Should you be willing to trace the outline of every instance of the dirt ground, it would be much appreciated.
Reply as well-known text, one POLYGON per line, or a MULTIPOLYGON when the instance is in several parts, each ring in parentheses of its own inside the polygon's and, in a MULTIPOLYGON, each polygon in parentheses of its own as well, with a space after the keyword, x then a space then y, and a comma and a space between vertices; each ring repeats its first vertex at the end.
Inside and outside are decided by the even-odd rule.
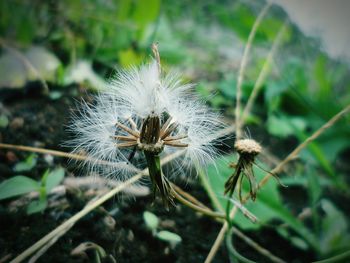
MULTIPOLYGON (((118 262, 203 262, 207 255, 222 225, 178 203, 176 208, 166 211, 159 200, 153 202, 152 195, 134 198, 126 198, 118 197, 109 201, 82 219, 66 234, 57 241, 37 262, 95 262, 93 253, 88 251, 85 255, 71 256, 71 251, 81 243, 89 241, 100 246, 118 262), (156 239, 146 227, 142 215, 145 210, 155 213, 160 219, 160 229, 174 232, 181 236, 182 242, 173 248, 166 242, 156 239)), ((56 88, 63 93, 62 97, 56 100, 51 100, 32 87, 28 87, 24 90, 13 91, 1 89, 0 94, 1 110, 8 115, 10 122, 8 127, 0 130, 0 142, 41 147, 64 151, 70 150, 61 146, 68 136, 64 126, 69 122, 70 110, 82 96, 86 97, 86 91, 73 87, 66 89, 56 88)), ((45 212, 28 216, 25 212, 25 207, 10 208, 14 199, 0 202, 0 262, 7 262, 6 258, 15 256, 84 207, 88 200, 92 198, 87 189, 68 189, 66 195, 61 197, 57 204, 49 208, 45 212)), ((249 236, 276 255, 290 262, 309 262, 315 258, 312 252, 299 250, 280 237, 273 229, 264 227, 260 232, 244 232, 249 236)), ((43 155, 39 155, 38 163, 33 170, 23 174, 38 179, 48 167, 53 168, 60 165, 66 169, 66 176, 80 176, 84 173, 74 164, 69 164, 67 159, 59 158, 54 158, 53 162, 48 162, 43 155)), ((0 179, 3 180, 14 175, 12 168, 16 162, 25 158, 29 153, 9 150, 0 150, 0 179)), ((241 240, 235 237, 235 248, 249 258, 258 262, 270 262, 241 240)), ((179 182, 181 186, 204 203, 209 204, 209 199, 197 180, 187 184, 179 182)), ((215 258, 214 262, 228 262, 228 255, 223 244, 215 258)), ((115 262, 110 257, 106 257, 104 262, 115 262)), ((290 189, 288 191, 298 191, 298 189, 290 189)))

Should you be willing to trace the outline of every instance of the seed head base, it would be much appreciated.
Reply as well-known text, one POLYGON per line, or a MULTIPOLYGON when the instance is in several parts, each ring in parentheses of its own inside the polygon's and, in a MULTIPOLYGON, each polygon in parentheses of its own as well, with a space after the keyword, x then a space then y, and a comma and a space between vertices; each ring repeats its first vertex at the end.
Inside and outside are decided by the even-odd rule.
POLYGON ((143 152, 146 158, 154 195, 159 192, 164 204, 167 208, 171 205, 175 207, 173 190, 167 179, 163 174, 161 170, 159 155, 163 150, 165 145, 172 147, 186 148, 189 145, 181 141, 182 140, 187 138, 187 134, 176 134, 176 130, 179 125, 175 122, 172 123, 172 118, 169 116, 165 122, 161 125, 161 121, 158 115, 152 113, 144 119, 139 129, 134 121, 130 117, 128 120, 130 127, 119 122, 115 124, 120 130, 127 133, 127 135, 116 135, 111 137, 117 140, 116 147, 123 148, 134 147, 143 152))
POLYGON ((235 142, 234 148, 238 152, 239 158, 237 164, 231 165, 230 166, 236 169, 233 174, 229 177, 225 184, 225 190, 224 194, 229 193, 230 198, 231 197, 235 189, 238 182, 240 182, 239 185, 238 193, 240 201, 242 202, 242 197, 241 193, 243 174, 248 180, 250 188, 250 194, 253 201, 256 199, 257 187, 257 183, 254 175, 253 166, 256 156, 261 152, 262 148, 255 140, 251 139, 242 139, 235 142))

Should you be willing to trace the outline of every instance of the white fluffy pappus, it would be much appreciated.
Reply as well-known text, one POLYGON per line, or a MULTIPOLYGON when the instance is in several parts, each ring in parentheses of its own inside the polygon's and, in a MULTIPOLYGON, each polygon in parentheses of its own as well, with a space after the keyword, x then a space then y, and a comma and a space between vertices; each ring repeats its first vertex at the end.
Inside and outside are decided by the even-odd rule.
POLYGON ((194 163, 203 166, 213 161, 219 155, 214 143, 216 132, 223 127, 223 123, 219 120, 219 114, 210 111, 206 105, 194 93, 191 84, 183 84, 176 73, 160 74, 156 60, 152 62, 141 67, 119 72, 110 83, 109 90, 97 94, 93 105, 83 102, 77 114, 74 115, 68 130, 74 133, 74 138, 67 144, 74 148, 73 152, 84 152, 89 158, 84 162, 92 170, 105 176, 114 177, 120 180, 127 178, 146 167, 146 162, 142 153, 143 146, 140 142, 140 135, 143 122, 150 116, 157 116, 160 122, 159 153, 161 157, 179 150, 186 152, 171 163, 172 168, 170 176, 179 175, 194 163))

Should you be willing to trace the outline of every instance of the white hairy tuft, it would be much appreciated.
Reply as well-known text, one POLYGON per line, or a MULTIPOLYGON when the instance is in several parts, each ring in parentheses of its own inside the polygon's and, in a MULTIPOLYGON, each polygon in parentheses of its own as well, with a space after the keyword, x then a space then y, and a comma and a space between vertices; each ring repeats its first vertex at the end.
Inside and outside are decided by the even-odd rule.
POLYGON ((180 172, 191 164, 196 163, 202 166, 212 162, 217 155, 217 150, 214 146, 215 134, 223 125, 219 119, 219 115, 210 111, 206 105, 196 97, 191 89, 194 85, 182 84, 178 75, 173 73, 160 76, 156 61, 152 61, 152 63, 126 71, 122 71, 117 74, 116 78, 111 81, 109 89, 97 95, 93 104, 83 102, 78 113, 74 115, 73 120, 69 128, 75 134, 75 138, 68 143, 75 148, 72 152, 84 152, 89 158, 85 163, 94 171, 110 176, 127 177, 146 167, 142 153, 137 153, 132 160, 128 161, 132 148, 119 148, 115 145, 119 142, 112 136, 119 135, 128 135, 115 125, 117 121, 131 128, 129 117, 136 123, 139 129, 143 119, 152 114, 158 115, 162 123, 171 115, 172 121, 179 124, 173 135, 185 134, 188 136, 181 141, 189 146, 184 148, 178 148, 165 145, 162 155, 166 155, 175 151, 185 151, 184 155, 174 161, 176 173, 180 172))

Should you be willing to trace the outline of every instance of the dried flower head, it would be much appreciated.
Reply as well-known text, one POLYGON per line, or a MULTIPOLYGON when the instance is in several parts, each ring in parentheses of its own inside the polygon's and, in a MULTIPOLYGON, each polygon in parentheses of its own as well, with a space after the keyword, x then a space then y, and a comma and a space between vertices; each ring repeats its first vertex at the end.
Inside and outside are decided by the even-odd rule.
POLYGON ((236 169, 233 174, 229 177, 225 184, 225 194, 229 193, 231 197, 238 181, 240 186, 238 190, 240 200, 242 203, 241 189, 242 185, 243 175, 247 177, 250 187, 250 193, 252 200, 256 200, 257 187, 257 183, 255 177, 254 178, 253 166, 256 156, 261 152, 262 148, 259 143, 252 139, 240 139, 235 142, 234 148, 239 153, 239 158, 237 164, 232 164, 231 166, 236 169))
POLYGON ((95 105, 83 103, 80 113, 76 115, 70 128, 77 135, 71 143, 75 148, 75 152, 83 150, 89 157, 87 163, 91 169, 98 171, 106 175, 122 177, 133 174, 143 168, 148 167, 154 192, 158 191, 166 205, 173 204, 172 190, 167 178, 163 174, 160 167, 160 156, 169 153, 183 149, 185 153, 180 160, 176 160, 176 174, 190 163, 196 162, 200 165, 204 165, 213 160, 217 152, 213 144, 216 132, 222 125, 217 114, 210 112, 204 103, 195 96, 191 89, 194 85, 188 84, 182 84, 177 74, 172 73, 161 75, 159 53, 155 51, 156 59, 149 64, 126 71, 119 72, 116 78, 111 81, 110 90, 97 94, 95 105))
POLYGON ((242 155, 250 155, 255 157, 257 155, 261 152, 262 148, 259 143, 252 139, 243 139, 236 141, 234 147, 237 152, 242 155))

